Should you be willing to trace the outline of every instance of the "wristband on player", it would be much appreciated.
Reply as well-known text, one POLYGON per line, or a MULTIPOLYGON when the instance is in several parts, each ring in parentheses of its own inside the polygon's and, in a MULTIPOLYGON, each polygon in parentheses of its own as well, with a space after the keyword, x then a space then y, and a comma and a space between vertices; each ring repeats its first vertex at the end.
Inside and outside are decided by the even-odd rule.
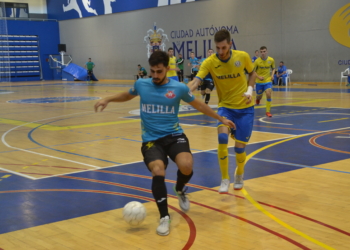
POLYGON ((252 96, 253 88, 252 86, 248 86, 248 88, 246 92, 243 94, 248 95, 252 96))

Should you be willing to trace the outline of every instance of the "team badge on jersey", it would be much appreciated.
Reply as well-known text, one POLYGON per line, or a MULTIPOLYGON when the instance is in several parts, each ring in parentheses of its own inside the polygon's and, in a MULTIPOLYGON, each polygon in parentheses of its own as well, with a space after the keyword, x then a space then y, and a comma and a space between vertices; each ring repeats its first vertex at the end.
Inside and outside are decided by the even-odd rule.
POLYGON ((189 91, 188 94, 191 98, 193 95, 191 91, 189 91))
POLYGON ((240 61, 236 61, 235 64, 236 67, 240 67, 241 66, 241 62, 240 61))
POLYGON ((168 99, 172 99, 176 97, 175 93, 173 92, 175 91, 169 90, 168 91, 165 95, 168 99))

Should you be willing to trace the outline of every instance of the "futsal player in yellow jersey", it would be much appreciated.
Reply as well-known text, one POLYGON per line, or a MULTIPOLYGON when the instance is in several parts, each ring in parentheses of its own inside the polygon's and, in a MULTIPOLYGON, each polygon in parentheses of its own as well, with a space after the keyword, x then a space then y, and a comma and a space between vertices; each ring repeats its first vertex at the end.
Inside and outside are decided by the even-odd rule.
POLYGON ((174 52, 173 48, 169 48, 168 50, 169 60, 169 67, 170 67, 168 71, 166 76, 169 78, 173 79, 177 81, 179 81, 177 73, 178 69, 179 70, 176 65, 176 57, 174 56, 174 52))
POLYGON ((266 46, 262 46, 260 49, 261 56, 255 60, 254 64, 254 68, 257 75, 256 82, 256 93, 257 95, 256 100, 256 104, 259 105, 264 92, 266 93, 266 116, 272 117, 271 111, 272 91, 272 83, 274 80, 275 66, 275 62, 273 58, 268 56, 268 54, 266 46))
POLYGON ((236 128, 232 129, 218 122, 218 159, 222 176, 221 184, 219 190, 219 194, 228 193, 230 182, 228 167, 228 139, 230 131, 235 141, 236 162, 237 166, 234 181, 234 190, 240 190, 243 186, 243 180, 244 168, 246 157, 245 148, 250 138, 253 129, 254 111, 254 104, 252 101, 252 94, 256 76, 250 56, 244 51, 231 50, 232 43, 229 31, 225 30, 221 30, 216 33, 214 37, 217 53, 212 55, 205 60, 201 66, 196 78, 188 84, 193 92, 209 72, 212 77, 217 90, 217 94, 219 98, 219 103, 218 114, 234 122, 236 128), (246 71, 249 75, 249 81, 247 86, 246 71))

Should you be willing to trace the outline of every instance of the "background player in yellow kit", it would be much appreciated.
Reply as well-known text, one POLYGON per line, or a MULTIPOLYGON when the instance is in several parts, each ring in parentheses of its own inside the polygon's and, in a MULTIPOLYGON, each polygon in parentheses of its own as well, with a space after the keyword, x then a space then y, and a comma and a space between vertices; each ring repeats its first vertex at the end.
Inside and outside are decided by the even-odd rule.
POLYGON ((179 67, 178 69, 176 62, 176 57, 174 56, 174 52, 173 48, 169 48, 168 50, 169 60, 169 67, 170 67, 168 71, 167 72, 167 77, 177 81, 179 81, 178 74, 177 76, 177 71, 179 71, 179 67))
POLYGON ((243 188, 243 176, 246 157, 245 148, 250 138, 253 129, 254 111, 254 104, 252 101, 252 94, 256 76, 250 56, 244 51, 231 50, 232 43, 229 31, 225 30, 220 30, 215 34, 214 39, 217 52, 206 59, 201 66, 197 76, 189 84, 190 90, 195 90, 209 72, 213 79, 219 99, 218 110, 218 114, 234 122, 236 126, 236 130, 232 130, 218 121, 218 157, 222 178, 219 193, 223 194, 228 192, 230 181, 228 166, 228 136, 230 132, 235 140, 236 163, 237 165, 234 182, 234 189, 238 190, 243 188), (249 75, 249 79, 248 86, 245 75, 246 71, 249 75))
POLYGON ((262 46, 260 49, 260 57, 254 61, 254 68, 256 72, 257 76, 256 81, 256 93, 257 95, 256 100, 256 104, 259 105, 264 92, 266 93, 266 114, 268 117, 272 117, 271 111, 272 91, 272 83, 274 80, 275 66, 275 62, 273 58, 268 56, 268 54, 266 46, 262 46))

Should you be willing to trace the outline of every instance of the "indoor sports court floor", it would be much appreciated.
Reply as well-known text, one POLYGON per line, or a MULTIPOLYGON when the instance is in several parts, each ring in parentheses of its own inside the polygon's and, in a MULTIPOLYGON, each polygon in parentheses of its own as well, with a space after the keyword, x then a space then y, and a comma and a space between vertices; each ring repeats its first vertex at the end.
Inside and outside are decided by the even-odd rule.
MULTIPOLYGON (((171 216, 171 230, 169 235, 164 237, 158 236, 155 231, 159 221, 159 215, 150 190, 151 184, 150 174, 142 161, 140 121, 138 114, 139 104, 138 97, 127 103, 111 103, 103 113, 95 113, 92 108, 97 99, 128 90, 132 85, 132 81, 104 81, 91 84, 80 82, 52 82, 0 83, 0 126, 1 132, 0 157, 0 250, 59 249, 233 249, 350 249, 350 88, 336 84, 303 84, 274 88, 272 103, 272 119, 265 116, 265 101, 255 109, 254 133, 247 148, 248 160, 245 173, 245 185, 242 191, 233 191, 232 184, 228 195, 218 195, 217 189, 221 179, 216 153, 217 141, 215 121, 193 110, 185 103, 181 106, 180 121, 189 139, 194 158, 194 175, 189 185, 191 209, 186 215, 179 208, 177 199, 171 191, 176 179, 176 167, 172 162, 168 168, 166 178, 171 216), (147 209, 147 217, 141 226, 132 228, 122 220, 122 208, 128 201, 142 201, 147 209)), ((235 157, 232 140, 230 146, 230 172, 233 177, 235 157)), ((214 90, 210 104, 215 108, 217 97, 214 90)))

